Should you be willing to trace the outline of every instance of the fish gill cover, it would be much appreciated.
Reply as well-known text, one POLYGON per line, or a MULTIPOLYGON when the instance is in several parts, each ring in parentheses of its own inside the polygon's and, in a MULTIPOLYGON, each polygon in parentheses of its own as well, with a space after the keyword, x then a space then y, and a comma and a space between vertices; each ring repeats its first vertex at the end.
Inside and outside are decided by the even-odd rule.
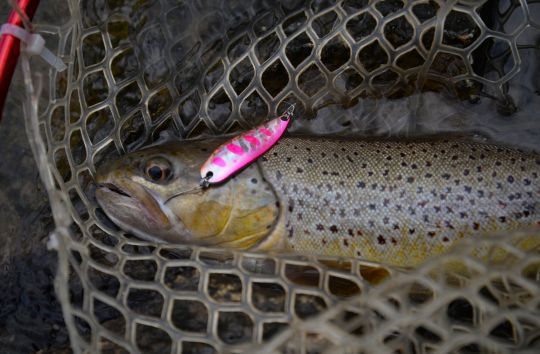
POLYGON ((457 352, 524 352, 538 348, 540 327, 538 269, 540 260, 537 249, 524 251, 522 246, 538 240, 538 230, 469 239, 453 251, 409 271, 356 259, 317 258, 313 256, 254 254, 182 245, 156 244, 142 241, 116 227, 95 203, 93 178, 97 167, 111 159, 156 141, 164 130, 183 139, 238 131, 255 125, 295 104, 297 118, 291 128, 292 133, 327 135, 411 135, 448 132, 473 134, 525 148, 538 148, 539 122, 535 117, 538 100, 538 43, 540 24, 538 3, 522 1, 273 1, 81 1, 42 3, 35 28, 46 37, 47 43, 68 65, 66 72, 55 73, 34 58, 25 72, 29 90, 32 86, 30 73, 42 73, 40 97, 29 98, 26 116, 35 151, 43 153, 40 167, 58 226, 69 226, 69 233, 60 227, 55 234, 60 263, 56 284, 73 350, 80 353, 111 352, 199 353, 208 352, 457 352))

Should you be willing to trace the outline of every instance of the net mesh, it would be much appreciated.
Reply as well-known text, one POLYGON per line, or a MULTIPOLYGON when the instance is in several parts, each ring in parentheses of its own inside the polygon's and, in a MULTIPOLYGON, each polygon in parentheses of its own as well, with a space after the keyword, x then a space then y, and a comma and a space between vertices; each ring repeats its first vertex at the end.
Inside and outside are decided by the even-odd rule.
MULTIPOLYGON (((36 58, 23 59, 28 93, 27 128, 49 193, 58 228, 54 237, 60 258, 56 286, 75 353, 202 353, 225 352, 298 353, 485 353, 535 352, 540 346, 540 257, 537 249, 526 252, 519 246, 540 235, 535 231, 470 239, 451 252, 410 271, 360 260, 291 255, 264 255, 178 245, 159 245, 141 241, 113 225, 95 203, 93 178, 97 165, 156 140, 164 130, 183 139, 252 127, 295 101, 298 115, 293 131, 309 130, 313 117, 339 120, 338 133, 357 132, 369 134, 393 118, 385 115, 360 127, 349 109, 373 100, 386 102, 433 91, 461 102, 488 96, 500 113, 511 115, 516 110, 511 83, 523 70, 522 51, 533 48, 540 28, 536 1, 307 1, 184 1, 73 1, 43 5, 35 27, 69 67, 64 73, 53 72, 36 58), (29 73, 40 73, 42 85, 35 85, 29 73), (340 106, 339 117, 328 113, 328 108, 340 106)), ((417 122, 408 120, 406 125, 416 131, 417 122)))

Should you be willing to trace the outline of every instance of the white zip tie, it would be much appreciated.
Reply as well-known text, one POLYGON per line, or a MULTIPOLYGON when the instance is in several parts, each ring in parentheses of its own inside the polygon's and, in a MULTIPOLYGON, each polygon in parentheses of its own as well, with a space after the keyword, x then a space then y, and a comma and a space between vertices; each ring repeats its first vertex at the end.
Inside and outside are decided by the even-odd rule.
POLYGON ((41 35, 31 33, 18 26, 6 23, 0 27, 0 34, 9 34, 19 39, 26 44, 24 51, 30 55, 39 55, 49 64, 54 67, 57 71, 61 72, 67 68, 61 59, 56 56, 49 50, 45 46, 45 41, 41 35))

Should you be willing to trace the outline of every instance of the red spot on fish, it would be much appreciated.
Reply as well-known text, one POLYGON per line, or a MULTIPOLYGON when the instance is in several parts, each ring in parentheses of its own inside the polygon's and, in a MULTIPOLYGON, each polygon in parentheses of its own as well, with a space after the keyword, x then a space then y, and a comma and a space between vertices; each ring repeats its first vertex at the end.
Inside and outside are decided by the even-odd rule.
POLYGON ((221 167, 225 167, 226 165, 225 159, 224 161, 221 157, 215 157, 212 161, 213 164, 221 167))
POLYGON ((233 144, 228 144, 226 147, 229 151, 237 155, 241 155, 245 152, 244 151, 240 146, 233 144))
POLYGON ((260 141, 256 138, 252 136, 248 135, 247 135, 244 137, 246 141, 250 143, 250 144, 254 146, 258 146, 260 143, 260 141))
POLYGON ((272 135, 271 131, 265 128, 261 128, 260 131, 262 133, 268 136, 271 136, 272 135))

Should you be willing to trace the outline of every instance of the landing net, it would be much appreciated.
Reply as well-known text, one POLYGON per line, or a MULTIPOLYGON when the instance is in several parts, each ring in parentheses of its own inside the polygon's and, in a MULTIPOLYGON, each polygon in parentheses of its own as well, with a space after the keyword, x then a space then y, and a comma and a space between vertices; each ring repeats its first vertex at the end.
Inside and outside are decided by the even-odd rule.
POLYGON ((524 146, 538 144, 527 113, 536 103, 525 93, 534 91, 540 28, 540 7, 537 1, 281 1, 68 1, 42 2, 35 21, 35 30, 44 36, 48 47, 65 62, 69 69, 59 74, 37 58, 21 58, 27 96, 25 111, 28 132, 50 200, 57 227, 50 242, 60 255, 56 285, 74 353, 215 353, 534 353, 540 349, 540 255, 537 249, 525 252, 520 244, 540 235, 536 230, 468 239, 444 256, 432 259, 414 270, 403 270, 359 260, 245 253, 180 245, 160 245, 141 241, 114 226, 95 203, 93 180, 97 165, 156 140, 163 130, 182 139, 250 128, 295 102, 298 119, 291 132, 319 134, 391 134, 473 130, 498 137, 520 137, 524 146))

